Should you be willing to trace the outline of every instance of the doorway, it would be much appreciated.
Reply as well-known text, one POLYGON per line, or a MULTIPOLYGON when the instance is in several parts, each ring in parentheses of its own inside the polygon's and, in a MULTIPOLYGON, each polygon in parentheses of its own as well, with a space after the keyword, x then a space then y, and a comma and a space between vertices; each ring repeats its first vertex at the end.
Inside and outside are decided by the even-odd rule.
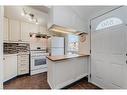
POLYGON ((91 82, 97 85, 102 88, 107 89, 116 89, 127 88, 125 85, 124 78, 126 75, 126 73, 124 73, 127 68, 125 68, 126 62, 125 54, 126 50, 125 46, 126 42, 126 36, 127 32, 126 19, 127 14, 126 13, 127 7, 120 7, 99 17, 92 20, 91 21, 91 82))

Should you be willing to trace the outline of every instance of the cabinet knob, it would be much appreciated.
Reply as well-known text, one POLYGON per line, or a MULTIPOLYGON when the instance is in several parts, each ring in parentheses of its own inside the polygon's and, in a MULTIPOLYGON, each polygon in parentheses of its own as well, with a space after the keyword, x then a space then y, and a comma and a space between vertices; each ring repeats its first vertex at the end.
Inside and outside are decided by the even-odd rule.
POLYGON ((5 60, 5 58, 2 59, 5 60))

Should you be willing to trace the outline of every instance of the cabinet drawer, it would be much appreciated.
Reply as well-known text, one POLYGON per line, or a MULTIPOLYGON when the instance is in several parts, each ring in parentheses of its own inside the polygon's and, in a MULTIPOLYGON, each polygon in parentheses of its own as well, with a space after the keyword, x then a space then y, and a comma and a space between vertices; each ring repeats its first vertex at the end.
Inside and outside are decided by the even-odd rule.
POLYGON ((29 73, 29 69, 22 69, 18 70, 18 75, 26 74, 29 73))
POLYGON ((29 64, 29 60, 18 60, 18 64, 29 64))
POLYGON ((21 59, 25 60, 29 60, 29 57, 20 57, 22 56, 18 57, 18 60, 22 60, 21 59))
POLYGON ((28 68, 29 66, 29 64, 18 64, 18 68, 21 68, 19 67, 24 68, 28 68))

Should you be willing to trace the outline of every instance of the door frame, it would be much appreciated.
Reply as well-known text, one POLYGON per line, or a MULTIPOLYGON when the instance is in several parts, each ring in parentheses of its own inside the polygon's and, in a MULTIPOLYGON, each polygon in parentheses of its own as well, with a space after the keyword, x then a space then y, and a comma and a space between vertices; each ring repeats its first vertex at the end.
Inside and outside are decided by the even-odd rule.
MULTIPOLYGON (((119 6, 117 7, 112 9, 102 14, 90 19, 89 21, 89 25, 90 39, 90 54, 91 55, 91 40, 92 39, 91 36, 92 30, 91 29, 92 25, 91 25, 93 20, 106 14, 118 9, 122 7, 125 7, 123 6, 119 6)), ((92 82, 91 79, 91 58, 92 57, 90 56, 89 60, 89 65, 88 69, 89 69, 88 81, 91 82, 92 82)))
POLYGON ((0 64, 0 89, 3 89, 3 23, 4 11, 4 7, 2 6, 0 6, 0 61, 1 59, 0 64))

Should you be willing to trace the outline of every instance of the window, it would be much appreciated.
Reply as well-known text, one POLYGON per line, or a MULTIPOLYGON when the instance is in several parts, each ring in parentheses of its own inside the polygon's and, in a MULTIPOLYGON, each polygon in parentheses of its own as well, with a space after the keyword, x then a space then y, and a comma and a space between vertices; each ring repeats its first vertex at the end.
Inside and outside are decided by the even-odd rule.
POLYGON ((78 52, 78 47, 79 37, 75 35, 68 35, 68 53, 69 53, 73 54, 78 52))
POLYGON ((104 29, 112 26, 119 25, 123 23, 122 20, 118 19, 120 18, 114 17, 110 17, 112 18, 109 18, 99 23, 99 24, 96 29, 97 30, 104 29))

